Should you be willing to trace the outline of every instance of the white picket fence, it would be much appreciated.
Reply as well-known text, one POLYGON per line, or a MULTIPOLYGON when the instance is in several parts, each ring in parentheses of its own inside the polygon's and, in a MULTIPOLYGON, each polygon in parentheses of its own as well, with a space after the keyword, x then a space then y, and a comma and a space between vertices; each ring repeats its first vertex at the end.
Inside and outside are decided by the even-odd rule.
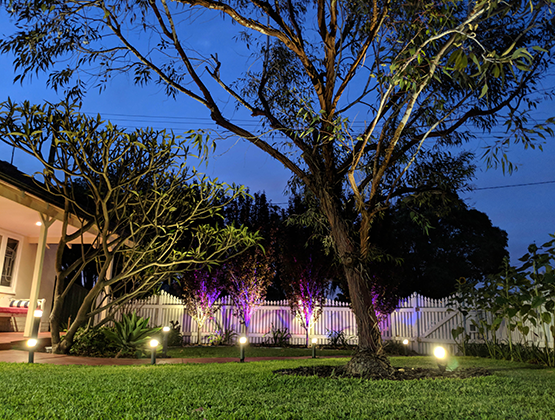
MULTIPOLYGON (((448 308, 449 298, 435 300, 415 294, 400 301, 397 309, 385 317, 380 324, 383 339, 401 342, 405 339, 409 339, 409 348, 421 354, 431 354, 435 346, 439 344, 447 347, 452 354, 457 352, 456 344, 452 337, 451 331, 464 323, 466 331, 474 341, 480 339, 470 320, 484 314, 472 313, 463 319, 459 311, 448 308)), ((170 321, 176 321, 180 323, 185 342, 195 344, 197 340, 197 324, 184 310, 183 301, 162 291, 161 294, 139 301, 135 301, 125 306, 121 312, 129 313, 136 310, 138 315, 150 318, 151 326, 169 325, 170 321)), ((306 343, 306 332, 299 321, 292 313, 287 301, 266 302, 257 308, 252 317, 248 333, 249 341, 253 343, 263 343, 267 341, 273 329, 287 329, 291 336, 289 343, 296 345, 306 343)), ((343 331, 350 344, 357 344, 357 329, 355 317, 348 304, 328 299, 318 320, 310 332, 310 338, 316 338, 319 344, 327 344, 329 340, 328 336, 331 331, 343 331)), ((207 342, 209 335, 225 327, 241 334, 243 327, 235 313, 230 297, 225 297, 218 303, 222 306, 212 321, 208 320, 201 330, 201 342, 207 342)), ((515 342, 521 341, 544 342, 541 328, 532 329, 526 338, 514 333, 513 338, 515 342)), ((498 339, 502 340, 506 339, 505 330, 502 326, 498 332, 498 339)))

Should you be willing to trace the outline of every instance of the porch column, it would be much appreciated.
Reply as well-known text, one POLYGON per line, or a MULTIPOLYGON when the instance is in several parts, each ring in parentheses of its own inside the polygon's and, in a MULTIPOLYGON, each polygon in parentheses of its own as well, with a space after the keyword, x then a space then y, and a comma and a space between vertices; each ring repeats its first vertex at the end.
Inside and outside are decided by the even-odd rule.
POLYGON ((36 307, 39 296, 40 286, 46 246, 48 229, 54 221, 55 219, 41 213, 39 213, 42 223, 40 227, 40 231, 35 260, 30 296, 29 309, 27 314, 24 333, 24 337, 30 337, 32 333, 32 329, 34 320, 34 311, 36 307))

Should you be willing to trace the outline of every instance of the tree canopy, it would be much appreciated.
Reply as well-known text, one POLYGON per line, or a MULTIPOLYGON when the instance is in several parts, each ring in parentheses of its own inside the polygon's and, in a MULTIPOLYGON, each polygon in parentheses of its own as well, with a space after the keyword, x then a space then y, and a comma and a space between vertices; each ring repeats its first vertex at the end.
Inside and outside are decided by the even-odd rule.
POLYGON ((374 226, 373 234, 384 253, 398 260, 398 264, 387 261, 380 263, 374 262, 372 272, 380 273, 385 278, 378 281, 383 286, 384 292, 405 298, 414 292, 432 298, 444 298, 456 292, 458 281, 462 279, 471 284, 478 284, 488 276, 497 273, 508 253, 506 249, 508 240, 506 232, 493 226, 487 215, 475 209, 471 209, 461 200, 454 197, 446 208, 436 201, 425 206, 405 203, 390 210, 374 226), (415 212, 427 220, 426 230, 414 223, 410 215, 415 212))
MULTIPOLYGON (((287 0, 272 2, 256 0, 180 0, 170 3, 163 0, 142 1, 102 0, 84 3, 76 0, 13 0, 7 7, 21 29, 0 42, 1 51, 14 54, 18 80, 38 72, 48 72, 48 83, 55 88, 65 87, 70 95, 82 95, 90 75, 103 87, 114 74, 131 74, 137 84, 159 83, 170 96, 185 95, 206 107, 213 121, 224 130, 244 139, 282 163, 315 197, 329 225, 333 246, 344 271, 357 321, 361 354, 374 355, 382 353, 381 339, 373 307, 372 281, 364 263, 375 256, 376 246, 371 235, 371 225, 386 209, 409 196, 423 196, 442 189, 457 190, 464 181, 459 156, 448 153, 449 146, 461 146, 478 131, 487 131, 500 124, 505 126, 507 135, 488 146, 485 156, 491 165, 498 163, 511 170, 502 149, 514 141, 533 147, 535 138, 553 133, 548 125, 525 118, 539 100, 533 90, 553 61, 554 20, 552 1, 362 0, 323 1, 287 0), (241 28, 236 39, 252 51, 251 60, 237 73, 237 58, 226 61, 203 43, 208 19, 197 19, 199 12, 241 28), (249 113, 258 124, 254 128, 241 122, 225 104, 230 101, 249 113), (358 223, 344 219, 345 198, 353 201, 358 223), (355 117, 364 124, 361 130, 351 123, 355 117)), ((352 361, 348 369, 355 373, 367 365, 352 361)), ((382 358, 378 365, 389 370, 382 358)))

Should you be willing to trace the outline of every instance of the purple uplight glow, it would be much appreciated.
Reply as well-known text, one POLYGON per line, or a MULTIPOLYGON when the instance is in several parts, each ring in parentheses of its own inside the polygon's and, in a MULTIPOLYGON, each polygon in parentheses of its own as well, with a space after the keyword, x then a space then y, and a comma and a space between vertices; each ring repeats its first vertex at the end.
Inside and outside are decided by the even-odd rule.
POLYGON ((232 282, 235 293, 231 294, 236 308, 237 314, 245 326, 247 332, 254 312, 263 300, 263 292, 260 290, 254 277, 248 279, 242 278, 242 279, 232 276, 232 282))
POLYGON ((291 289, 288 294, 292 309, 300 320, 302 325, 306 332, 306 344, 309 345, 309 332, 320 316, 325 299, 328 291, 327 280, 321 278, 318 274, 317 270, 313 270, 311 258, 308 263, 303 266, 298 275, 298 277, 291 282, 291 289))
POLYGON ((219 308, 216 302, 220 295, 223 288, 216 275, 203 271, 198 270, 190 273, 182 279, 186 293, 185 300, 187 313, 196 321, 198 330, 197 337, 197 343, 200 343, 201 337, 201 330, 207 319, 212 318, 219 308))
POLYGON ((256 248, 253 253, 246 253, 228 263, 225 268, 230 280, 227 289, 232 299, 235 306, 235 315, 239 318, 245 329, 244 334, 247 334, 253 313, 256 309, 265 299, 267 290, 275 274, 275 270, 271 261, 269 249, 267 254, 264 254, 260 248, 256 248))
POLYGON ((214 304, 220 295, 221 291, 213 287, 213 285, 204 278, 200 278, 199 285, 197 296, 198 296, 198 306, 197 306, 202 313, 209 313, 214 304))

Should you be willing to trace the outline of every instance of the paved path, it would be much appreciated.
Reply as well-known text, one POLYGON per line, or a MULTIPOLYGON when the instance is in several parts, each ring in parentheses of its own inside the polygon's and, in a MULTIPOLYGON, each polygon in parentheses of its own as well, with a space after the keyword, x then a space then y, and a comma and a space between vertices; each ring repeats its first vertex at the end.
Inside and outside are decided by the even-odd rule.
MULTIPOLYGON (((34 355, 34 363, 62 365, 88 365, 92 366, 103 365, 142 365, 151 363, 150 359, 126 359, 82 357, 36 352, 34 355)), ((238 358, 226 357, 228 358, 169 358, 167 359, 157 358, 156 363, 161 364, 205 363, 224 363, 239 362, 238 358)), ((21 350, 4 350, 0 352, 0 362, 24 363, 28 363, 28 352, 21 350)), ((249 362, 271 360, 309 359, 310 355, 300 357, 246 357, 244 361, 249 362)), ((323 356, 323 358, 333 357, 335 356, 323 356)))

